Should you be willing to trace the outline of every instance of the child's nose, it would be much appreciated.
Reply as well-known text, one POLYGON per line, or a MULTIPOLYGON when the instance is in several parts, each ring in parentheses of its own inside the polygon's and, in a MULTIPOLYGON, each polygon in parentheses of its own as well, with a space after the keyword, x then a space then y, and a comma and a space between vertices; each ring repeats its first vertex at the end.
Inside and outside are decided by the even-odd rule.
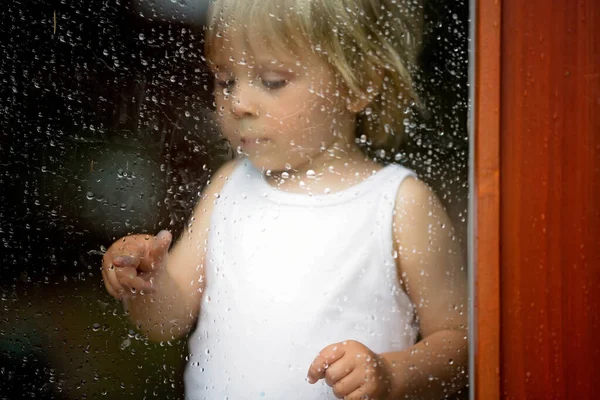
POLYGON ((240 85, 236 88, 235 93, 232 97, 232 112, 236 117, 240 118, 248 116, 256 116, 258 111, 251 92, 251 88, 244 85, 240 85))

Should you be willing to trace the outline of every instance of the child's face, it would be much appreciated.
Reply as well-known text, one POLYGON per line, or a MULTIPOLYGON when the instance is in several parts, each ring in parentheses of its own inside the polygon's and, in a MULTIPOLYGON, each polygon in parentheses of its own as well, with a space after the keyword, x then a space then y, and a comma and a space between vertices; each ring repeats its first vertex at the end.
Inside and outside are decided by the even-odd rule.
POLYGON ((336 82, 335 74, 329 64, 307 49, 299 54, 271 51, 258 39, 252 38, 247 42, 235 37, 228 41, 227 36, 213 45, 210 63, 215 76, 215 94, 218 117, 222 131, 235 149, 241 149, 256 167, 274 171, 300 168, 316 158, 327 148, 338 142, 354 141, 355 115, 348 111, 343 87, 336 82), (250 50, 246 44, 252 45, 250 50))

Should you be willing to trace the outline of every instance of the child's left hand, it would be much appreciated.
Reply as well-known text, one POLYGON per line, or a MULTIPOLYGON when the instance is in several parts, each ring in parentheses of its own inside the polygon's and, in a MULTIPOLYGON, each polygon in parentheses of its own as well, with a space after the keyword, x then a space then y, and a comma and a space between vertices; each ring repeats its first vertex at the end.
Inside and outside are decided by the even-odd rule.
POLYGON ((311 364, 308 373, 308 382, 313 384, 324 377, 329 386, 333 388, 333 392, 336 397, 342 399, 356 399, 383 400, 388 398, 391 394, 392 382, 391 366, 379 355, 375 353, 361 343, 354 341, 347 341, 330 345, 323 349, 311 364))

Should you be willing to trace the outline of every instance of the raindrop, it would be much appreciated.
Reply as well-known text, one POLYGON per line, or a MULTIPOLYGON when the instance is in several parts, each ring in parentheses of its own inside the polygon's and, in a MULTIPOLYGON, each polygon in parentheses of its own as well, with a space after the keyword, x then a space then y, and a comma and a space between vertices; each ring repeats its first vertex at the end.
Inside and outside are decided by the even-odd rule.
POLYGON ((128 338, 127 338, 121 343, 120 348, 121 350, 125 350, 127 348, 131 345, 131 340, 128 338))

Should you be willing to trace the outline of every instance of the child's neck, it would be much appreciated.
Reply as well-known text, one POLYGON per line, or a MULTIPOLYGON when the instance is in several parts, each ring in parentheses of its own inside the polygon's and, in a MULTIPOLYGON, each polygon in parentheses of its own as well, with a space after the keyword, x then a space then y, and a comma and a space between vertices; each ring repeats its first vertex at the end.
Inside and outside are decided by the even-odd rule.
POLYGON ((332 193, 346 189, 364 180, 374 173, 382 168, 382 166, 370 160, 356 144, 352 143, 334 142, 331 146, 321 152, 314 158, 309 161, 290 170, 278 172, 271 172, 266 175, 267 182, 278 189, 289 192, 321 194, 332 193))

